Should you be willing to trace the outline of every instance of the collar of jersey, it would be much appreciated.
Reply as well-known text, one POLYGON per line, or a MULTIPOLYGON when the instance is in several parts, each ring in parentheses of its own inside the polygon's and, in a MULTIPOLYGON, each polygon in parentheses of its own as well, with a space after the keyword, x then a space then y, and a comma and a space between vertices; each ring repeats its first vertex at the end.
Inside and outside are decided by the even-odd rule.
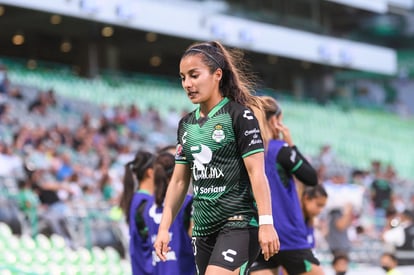
POLYGON ((152 195, 148 190, 140 189, 135 192, 139 193, 146 194, 148 195, 152 195))
MULTIPOLYGON (((208 117, 210 118, 223 106, 230 101, 227 97, 225 97, 208 113, 208 117)), ((196 111, 196 119, 198 120, 200 117, 200 107, 198 107, 196 111)))

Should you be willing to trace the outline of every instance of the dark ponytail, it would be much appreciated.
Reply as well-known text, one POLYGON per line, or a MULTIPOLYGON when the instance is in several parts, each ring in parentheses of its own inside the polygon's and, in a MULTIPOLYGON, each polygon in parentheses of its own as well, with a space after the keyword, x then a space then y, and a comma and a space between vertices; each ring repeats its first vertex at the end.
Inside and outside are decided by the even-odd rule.
POLYGON ((166 193, 168 184, 172 175, 174 168, 175 164, 175 160, 174 156, 170 153, 166 152, 161 152, 156 158, 154 164, 154 191, 155 201, 158 206, 162 206, 166 193))
POLYGON ((145 176, 147 169, 153 167, 154 157, 151 153, 144 151, 139 151, 131 162, 128 162, 125 166, 123 181, 123 190, 120 201, 120 206, 125 216, 127 222, 129 225, 129 220, 130 206, 134 192, 138 189, 139 183, 145 176))

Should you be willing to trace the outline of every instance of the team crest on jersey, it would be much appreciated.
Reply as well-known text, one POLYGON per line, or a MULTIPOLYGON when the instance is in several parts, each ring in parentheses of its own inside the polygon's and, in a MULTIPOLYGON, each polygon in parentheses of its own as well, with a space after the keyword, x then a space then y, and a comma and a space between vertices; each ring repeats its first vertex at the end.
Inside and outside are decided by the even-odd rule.
POLYGON ((224 127, 220 124, 217 124, 214 128, 213 134, 212 135, 212 139, 217 142, 221 142, 224 138, 225 140, 225 134, 223 128, 224 127))

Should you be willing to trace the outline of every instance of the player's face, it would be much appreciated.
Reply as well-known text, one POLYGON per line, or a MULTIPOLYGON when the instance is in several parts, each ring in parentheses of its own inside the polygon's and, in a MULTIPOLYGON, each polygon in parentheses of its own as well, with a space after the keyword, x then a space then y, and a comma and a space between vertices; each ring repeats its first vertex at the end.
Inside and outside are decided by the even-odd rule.
POLYGON ((283 118, 281 113, 279 116, 273 115, 273 116, 269 118, 268 123, 269 121, 270 128, 272 132, 272 137, 275 139, 280 139, 281 137, 281 132, 274 126, 282 123, 282 120, 283 118))
MULTIPOLYGON (((192 103, 197 104, 202 104, 207 103, 210 101, 216 101, 219 97, 221 100, 221 96, 219 90, 219 84, 221 77, 221 70, 219 69, 212 73, 210 71, 209 67, 203 63, 201 56, 198 54, 184 57, 180 63, 180 76, 182 81, 182 85, 192 103)), ((217 101, 213 106, 218 103, 217 101)))
POLYGON ((326 204, 327 198, 322 196, 318 196, 320 197, 312 198, 305 198, 305 210, 308 215, 312 217, 315 217, 319 215, 322 211, 326 204))

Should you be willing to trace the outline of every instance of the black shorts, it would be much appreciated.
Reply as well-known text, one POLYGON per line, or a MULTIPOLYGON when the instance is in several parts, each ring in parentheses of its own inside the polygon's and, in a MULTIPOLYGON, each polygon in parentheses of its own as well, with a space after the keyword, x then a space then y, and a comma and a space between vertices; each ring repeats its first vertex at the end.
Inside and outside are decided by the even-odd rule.
POLYGON ((260 247, 258 241, 258 228, 254 227, 244 228, 238 228, 224 227, 223 229, 209 236, 197 237, 192 237, 193 248, 198 274, 204 275, 208 265, 214 265, 233 271, 240 267, 241 267, 240 274, 247 274, 247 270, 257 257, 260 251, 260 247))
POLYGON ((250 271, 256 271, 266 269, 273 269, 282 266, 286 270, 288 274, 293 275, 309 272, 311 269, 312 264, 320 265, 319 261, 314 255, 311 249, 304 249, 300 250, 293 250, 279 251, 279 253, 270 258, 268 262, 264 260, 263 254, 260 254, 256 261, 251 265, 250 271))

